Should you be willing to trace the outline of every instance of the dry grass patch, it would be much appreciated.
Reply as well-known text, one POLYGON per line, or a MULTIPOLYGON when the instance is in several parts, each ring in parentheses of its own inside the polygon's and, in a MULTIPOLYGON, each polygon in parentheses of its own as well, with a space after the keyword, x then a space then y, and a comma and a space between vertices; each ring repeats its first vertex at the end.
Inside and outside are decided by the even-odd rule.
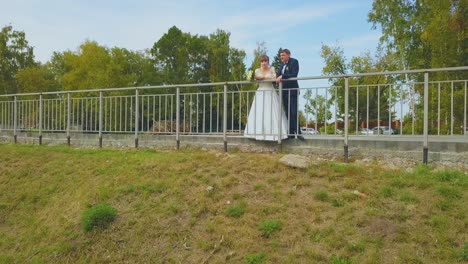
POLYGON ((348 164, 324 161, 303 170, 292 169, 279 163, 282 154, 227 153, 186 149, 179 151, 80 149, 57 147, 10 145, 0 145, 1 156, 0 165, 0 263, 32 262, 36 263, 65 262, 222 263, 414 263, 454 263, 466 261, 466 199, 468 183, 466 173, 458 171, 436 171, 429 167, 419 166, 409 170, 388 170, 375 164, 368 165, 348 164), (79 224, 82 213, 89 205, 108 203, 117 209, 117 215, 113 223, 106 229, 84 232, 79 224))

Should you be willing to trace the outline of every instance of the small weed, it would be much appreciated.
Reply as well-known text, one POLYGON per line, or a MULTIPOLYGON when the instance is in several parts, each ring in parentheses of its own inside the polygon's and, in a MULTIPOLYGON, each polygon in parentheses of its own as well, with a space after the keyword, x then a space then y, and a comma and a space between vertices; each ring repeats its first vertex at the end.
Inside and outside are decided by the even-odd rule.
POLYGON ((344 187, 350 189, 354 189, 358 187, 359 185, 358 181, 356 179, 352 178, 348 178, 344 180, 344 187))
POLYGON ((266 220, 260 223, 259 228, 260 231, 262 235, 263 236, 269 238, 272 233, 276 231, 280 231, 282 229, 282 225, 281 221, 273 219, 274 220, 266 220))
POLYGON ((342 174, 344 174, 348 171, 349 171, 350 166, 348 164, 332 163, 331 165, 330 163, 330 168, 335 172, 342 174))
POLYGON ((116 217, 117 210, 111 206, 107 204, 96 204, 96 205, 86 209, 83 213, 81 221, 82 226, 85 231, 91 231, 94 227, 103 228, 107 227, 116 217))
POLYGON ((431 225, 437 228, 444 229, 448 227, 449 223, 448 218, 444 216, 433 216, 430 221, 431 225))
POLYGON ((342 199, 348 202, 354 201, 359 199, 361 197, 353 193, 346 193, 342 195, 342 199))
POLYGON ((343 257, 338 257, 340 256, 333 255, 330 260, 330 264, 352 264, 352 261, 347 258, 343 257))
POLYGON ((440 210, 444 211, 448 211, 453 208, 454 205, 452 201, 450 200, 441 200, 443 201, 439 201, 436 205, 440 210))
POLYGON ((439 194, 449 199, 459 199, 462 197, 462 193, 457 189, 452 187, 448 187, 442 186, 437 189, 437 190, 439 194))
POLYGON ((446 171, 442 171, 435 173, 435 178, 440 182, 453 182, 464 177, 463 172, 459 171, 455 171, 447 170, 446 171))
POLYGON ((241 204, 237 205, 229 206, 226 210, 226 215, 230 217, 238 218, 242 216, 245 212, 245 204, 241 204))
POLYGON ((400 197, 400 201, 401 201, 407 204, 414 204, 419 202, 419 199, 415 196, 412 194, 408 192, 403 192, 400 197))
POLYGON ((349 243, 346 248, 347 248, 348 251, 352 253, 357 253, 364 252, 365 248, 365 247, 364 243, 360 242, 356 242, 358 243, 349 243))
POLYGON ((265 189, 265 185, 261 184, 255 184, 253 189, 256 191, 265 189))
POLYGON ((461 255, 461 259, 464 261, 468 261, 468 242, 465 242, 463 247, 462 250, 461 255))
POLYGON ((110 197, 110 193, 111 193, 109 188, 107 187, 103 187, 99 188, 99 194, 98 192, 99 201, 105 201, 109 199, 110 197))
POLYGON ((332 201, 332 205, 335 207, 342 207, 344 206, 344 202, 336 199, 335 199, 332 201))
POLYGON ((412 173, 413 175, 425 177, 429 176, 431 173, 431 168, 428 166, 424 164, 418 164, 414 169, 412 173))
POLYGON ((407 186, 408 185, 406 181, 400 178, 398 178, 394 180, 391 184, 393 187, 398 188, 403 188, 407 186))
POLYGON ((314 194, 314 198, 317 200, 324 202, 329 200, 329 196, 327 192, 325 191, 319 191, 314 194))
POLYGON ((394 189, 390 187, 384 187, 380 189, 380 193, 386 198, 390 198, 394 196, 394 189))
POLYGON ((252 254, 246 255, 245 259, 247 264, 260 264, 265 262, 266 258, 266 254, 264 253, 261 253, 257 254, 252 254))

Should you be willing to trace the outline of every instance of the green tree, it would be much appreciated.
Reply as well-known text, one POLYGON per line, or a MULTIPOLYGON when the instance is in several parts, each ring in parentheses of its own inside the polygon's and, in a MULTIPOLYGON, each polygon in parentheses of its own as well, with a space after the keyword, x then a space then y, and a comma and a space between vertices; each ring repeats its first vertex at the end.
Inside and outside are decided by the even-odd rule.
POLYGON ((468 61, 468 24, 466 20, 468 16, 468 8, 465 0, 446 0, 442 1, 422 0, 398 0, 394 1, 374 0, 371 10, 368 15, 368 20, 373 23, 374 30, 379 25, 382 30, 381 45, 388 51, 396 54, 400 62, 405 69, 434 68, 466 65, 468 61))
POLYGON ((32 66, 22 69, 17 72, 16 79, 18 86, 18 90, 24 93, 32 93, 43 92, 56 91, 59 89, 59 85, 54 78, 54 76, 48 68, 47 65, 38 65, 36 66, 32 66))
POLYGON ((18 88, 16 77, 17 72, 22 69, 35 65, 33 50, 33 47, 29 46, 25 33, 21 31, 14 30, 12 26, 8 25, 3 27, 0 32, 0 91, 5 94, 16 93, 22 92, 18 88))
MULTIPOLYGON (((381 48, 389 53, 393 53, 401 68, 408 69, 437 68, 459 66, 466 66, 468 62, 468 25, 467 21, 468 15, 468 8, 465 0, 448 0, 442 1, 420 0, 399 0, 395 1, 375 0, 372 9, 368 15, 368 20, 373 23, 374 29, 379 25, 382 31, 381 48)), ((433 128, 437 122, 439 113, 443 119, 446 129, 454 123, 454 127, 459 127, 463 122, 463 106, 464 88, 461 84, 454 87, 453 95, 458 103, 454 103, 454 121, 450 118, 451 108, 450 100, 452 93, 451 89, 443 89, 441 95, 441 112, 435 111, 439 98, 437 89, 429 89, 430 106, 429 119, 433 128)), ((458 72, 443 72, 430 75, 430 80, 440 80, 453 79, 463 80, 468 78, 468 71, 460 71, 458 72)), ((415 105, 415 113, 422 113, 423 103, 421 102, 415 105)), ((423 86, 415 86, 415 93, 423 96, 423 86)), ((422 82, 423 75, 408 77, 422 82)), ((422 122, 422 118, 417 118, 418 122, 422 122)), ((420 123, 417 127, 422 127, 420 123)))
MULTIPOLYGON (((393 116, 394 113, 388 111, 389 107, 394 104, 400 94, 396 86, 388 85, 396 82, 393 76, 367 76, 369 77, 349 78, 349 119, 355 123, 360 124, 367 120, 367 108, 369 108, 369 121, 378 122, 389 120, 389 114, 393 116), (367 101, 367 87, 369 87, 369 105, 367 101)), ((353 73, 372 72, 379 72, 395 70, 397 67, 393 58, 392 54, 378 55, 375 59, 368 53, 352 58, 350 62, 347 62, 343 51, 340 47, 331 47, 323 44, 321 55, 325 62, 325 65, 322 71, 324 75, 336 75, 353 73)), ((336 79, 332 78, 328 80, 333 86, 329 89, 330 101, 337 102, 337 118, 344 119, 344 78, 336 79)))
POLYGON ((259 57, 267 54, 267 50, 266 43, 264 42, 257 42, 257 45, 253 52, 254 54, 253 60, 250 67, 249 68, 249 76, 247 76, 249 80, 253 80, 254 78, 254 73, 255 69, 259 68, 261 65, 260 60, 259 62, 259 57))
POLYGON ((87 41, 80 46, 78 52, 65 51, 62 58, 65 71, 62 77, 62 82, 64 90, 80 90, 89 89, 106 88, 111 87, 110 79, 107 73, 109 65, 111 61, 111 57, 107 48, 99 45, 94 41, 87 41))
POLYGON ((275 69, 275 72, 281 67, 282 63, 280 58, 280 54, 282 50, 281 46, 278 50, 276 55, 275 55, 273 60, 271 64, 275 69))
POLYGON ((61 90, 75 90, 139 86, 148 85, 158 81, 158 76, 154 69, 151 58, 144 52, 136 52, 121 48, 114 47, 110 49, 100 45, 96 42, 92 41, 85 41, 79 48, 77 52, 67 51, 61 53, 55 52, 46 66, 61 90))
POLYGON ((306 102, 304 108, 305 113, 312 115, 314 117, 310 120, 317 124, 321 123, 325 123, 329 121, 332 117, 332 112, 329 110, 333 102, 331 100, 327 100, 324 96, 320 95, 314 96, 312 90, 307 90, 304 95, 306 102))
POLYGON ((154 59, 157 68, 162 74, 164 84, 181 84, 198 82, 193 78, 197 76, 200 80, 200 74, 197 70, 200 66, 202 68, 207 66, 206 62, 200 61, 201 56, 198 54, 207 54, 204 52, 205 46, 203 42, 207 41, 206 37, 198 38, 197 36, 193 37, 188 33, 184 33, 179 29, 177 27, 173 26, 154 44, 150 52, 154 59), (193 48, 197 48, 195 52, 191 52, 193 48))

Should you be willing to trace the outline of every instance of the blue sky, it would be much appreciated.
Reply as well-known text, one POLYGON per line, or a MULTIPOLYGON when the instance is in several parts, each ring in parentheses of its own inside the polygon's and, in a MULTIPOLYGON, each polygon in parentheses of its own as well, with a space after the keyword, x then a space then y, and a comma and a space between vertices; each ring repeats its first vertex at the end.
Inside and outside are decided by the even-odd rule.
POLYGON ((231 32, 231 46, 245 50, 248 56, 245 65, 250 65, 256 43, 265 42, 270 58, 274 56, 279 47, 290 48, 293 57, 300 61, 300 77, 322 75, 323 61, 320 56, 320 49, 322 44, 342 46, 348 60, 353 56, 357 56, 367 51, 375 52, 381 31, 371 29, 371 24, 367 22, 367 14, 372 6, 372 0, 338 0, 318 1, 314 0, 304 1, 297 0, 287 1, 215 1, 209 0, 193 1, 179 0, 173 1, 143 0, 139 1, 121 0, 0 0, 0 27, 11 24, 15 30, 24 31, 29 44, 34 47, 35 59, 44 62, 48 61, 54 51, 77 50, 78 46, 86 40, 93 40, 104 46, 126 48, 132 50, 142 50, 150 48, 171 27, 175 25, 183 31, 206 36, 219 28, 231 32))

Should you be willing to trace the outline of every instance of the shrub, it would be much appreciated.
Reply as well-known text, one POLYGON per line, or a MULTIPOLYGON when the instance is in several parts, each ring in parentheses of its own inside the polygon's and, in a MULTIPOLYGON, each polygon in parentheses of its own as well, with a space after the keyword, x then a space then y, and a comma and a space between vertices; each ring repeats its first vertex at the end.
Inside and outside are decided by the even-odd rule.
POLYGON ((278 220, 265 220, 260 224, 259 228, 262 234, 262 236, 267 237, 269 237, 273 232, 281 230, 282 226, 282 223, 278 220))
POLYGON ((117 210, 111 206, 107 204, 97 204, 85 210, 82 215, 81 224, 84 230, 89 232, 95 227, 101 228, 105 228, 114 220, 116 216, 117 210))

